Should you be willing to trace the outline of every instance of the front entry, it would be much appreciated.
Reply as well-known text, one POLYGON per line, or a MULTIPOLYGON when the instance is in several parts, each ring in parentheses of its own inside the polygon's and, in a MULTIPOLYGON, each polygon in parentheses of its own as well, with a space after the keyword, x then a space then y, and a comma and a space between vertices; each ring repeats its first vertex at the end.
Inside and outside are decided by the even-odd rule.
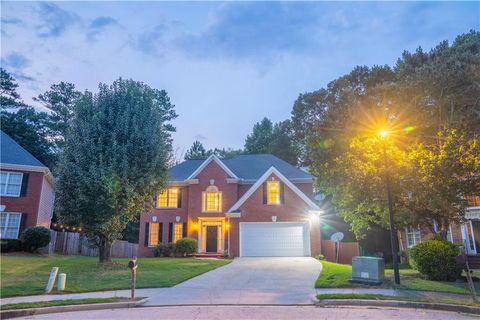
POLYGON ((218 250, 217 246, 218 238, 218 227, 216 226, 207 226, 206 229, 207 229, 206 236, 206 252, 209 253, 216 253, 218 250))

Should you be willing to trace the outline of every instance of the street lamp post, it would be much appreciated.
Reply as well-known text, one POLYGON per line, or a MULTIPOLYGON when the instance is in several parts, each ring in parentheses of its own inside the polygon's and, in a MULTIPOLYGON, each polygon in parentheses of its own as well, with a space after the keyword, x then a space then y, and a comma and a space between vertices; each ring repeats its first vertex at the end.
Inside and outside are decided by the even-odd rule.
POLYGON ((388 136, 388 132, 384 130, 378 132, 383 139, 383 149, 385 172, 385 177, 387 196, 388 201, 389 217, 390 229, 391 245, 395 284, 400 285, 400 278, 398 260, 398 239, 396 234, 396 230, 394 222, 393 210, 393 204, 391 188, 390 179, 389 167, 387 154, 386 143, 386 137, 388 136))

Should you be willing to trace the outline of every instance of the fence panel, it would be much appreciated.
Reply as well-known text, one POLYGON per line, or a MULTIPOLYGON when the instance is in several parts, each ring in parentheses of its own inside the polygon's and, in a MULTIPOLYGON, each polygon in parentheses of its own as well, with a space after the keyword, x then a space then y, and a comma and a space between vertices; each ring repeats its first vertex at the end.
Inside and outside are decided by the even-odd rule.
MULTIPOLYGON (((74 255, 95 256, 99 256, 98 248, 95 248, 90 245, 85 237, 78 233, 68 232, 58 232, 50 229, 51 235, 51 241, 46 247, 42 248, 43 252, 48 254, 59 253, 67 255, 74 255)), ((129 242, 121 240, 117 240, 112 244, 111 253, 112 257, 121 257, 132 258, 137 256, 138 248, 138 244, 129 243, 129 242)))
MULTIPOLYGON (((352 257, 360 255, 358 242, 340 242, 339 244, 338 259, 338 263, 347 264, 352 264, 352 257)), ((332 262, 336 262, 336 246, 334 241, 328 240, 322 240, 322 253, 325 257, 326 260, 332 262)))

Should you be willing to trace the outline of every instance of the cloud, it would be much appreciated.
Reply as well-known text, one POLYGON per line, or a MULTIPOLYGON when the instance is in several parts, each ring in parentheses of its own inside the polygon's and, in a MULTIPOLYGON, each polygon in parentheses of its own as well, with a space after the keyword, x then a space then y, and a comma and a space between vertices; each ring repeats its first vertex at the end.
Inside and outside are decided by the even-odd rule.
POLYGON ((41 2, 38 9, 40 18, 42 21, 39 27, 38 36, 45 38, 50 37, 58 37, 62 35, 69 27, 80 21, 79 17, 75 14, 62 9, 58 6, 52 3, 41 2))
POLYGON ((219 7, 212 16, 212 21, 206 29, 196 34, 188 34, 179 40, 179 45, 189 52, 199 56, 216 55, 240 58, 257 57, 263 55, 273 55, 291 52, 300 52, 311 47, 315 40, 311 38, 312 31, 319 22, 318 7, 309 3, 255 2, 257 3, 228 3, 219 7))
POLYGON ((1 63, 3 67, 7 69, 9 68, 15 70, 21 70, 29 66, 30 65, 30 61, 25 56, 20 53, 16 52, 10 52, 6 57, 1 59, 1 63))
POLYGON ((1 24, 10 24, 17 25, 22 23, 22 20, 18 18, 2 18, 1 20, 1 24))
POLYGON ((205 136, 201 134, 198 134, 194 136, 195 140, 202 141, 208 140, 209 139, 205 136))
POLYGON ((153 30, 140 34, 138 38, 135 42, 133 46, 137 49, 146 54, 153 55, 160 55, 162 46, 160 45, 165 41, 164 37, 167 30, 167 26, 163 23, 157 25, 153 30))
POLYGON ((87 35, 87 39, 91 41, 96 41, 97 36, 103 32, 109 27, 112 26, 119 25, 118 21, 115 19, 111 17, 106 16, 102 16, 93 20, 90 24, 88 28, 87 35))

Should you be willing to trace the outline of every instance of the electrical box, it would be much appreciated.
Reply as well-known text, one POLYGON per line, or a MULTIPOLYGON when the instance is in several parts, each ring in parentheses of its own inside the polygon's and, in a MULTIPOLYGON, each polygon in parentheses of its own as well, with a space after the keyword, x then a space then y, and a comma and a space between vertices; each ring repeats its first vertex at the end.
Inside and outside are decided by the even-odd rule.
POLYGON ((362 256, 357 256, 352 258, 352 277, 351 282, 362 283, 368 284, 377 285, 381 284, 384 280, 385 276, 385 264, 383 258, 362 256))

